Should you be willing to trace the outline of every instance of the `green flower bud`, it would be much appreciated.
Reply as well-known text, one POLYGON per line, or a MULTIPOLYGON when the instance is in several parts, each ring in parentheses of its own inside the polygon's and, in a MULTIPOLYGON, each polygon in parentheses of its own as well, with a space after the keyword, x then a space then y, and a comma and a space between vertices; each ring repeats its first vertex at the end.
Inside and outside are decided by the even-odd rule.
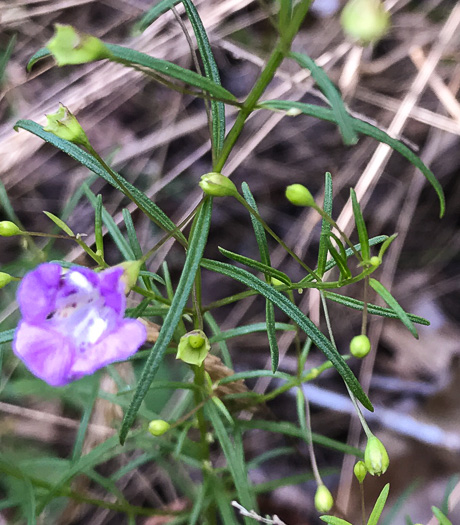
POLYGON ((55 135, 60 138, 80 145, 87 146, 89 141, 83 129, 74 115, 64 106, 61 103, 58 110, 56 113, 46 115, 47 119, 47 123, 44 130, 54 134, 55 135))
POLYGON ((325 485, 321 484, 317 488, 314 499, 315 507, 318 512, 329 512, 332 507, 334 503, 334 500, 331 493, 325 485))
POLYGON ((131 261, 125 261, 115 266, 118 267, 122 267, 124 271, 120 279, 125 285, 125 294, 127 295, 132 289, 136 284, 142 264, 142 262, 137 260, 131 261))
POLYGON ((359 335, 354 337, 353 337, 350 343, 350 351, 353 356, 358 358, 362 358, 366 356, 370 352, 371 348, 371 344, 369 338, 365 335, 359 335))
POLYGON ((237 189, 235 185, 230 179, 219 173, 212 172, 202 175, 199 185, 205 194, 215 197, 232 196, 238 193, 237 189))
POLYGON ((348 36, 364 45, 380 40, 387 32, 390 25, 390 15, 385 9, 382 1, 378 0, 349 0, 342 11, 341 18, 341 22, 343 30, 348 36))
POLYGON ((6 273, 2 272, 0 272, 0 289, 4 287, 12 281, 16 279, 12 277, 12 276, 6 273))
POLYGON ((297 206, 302 206, 307 207, 316 205, 314 199, 309 190, 304 186, 300 184, 292 184, 286 188, 285 194, 287 199, 293 204, 297 206))
POLYGON ((194 330, 181 337, 178 347, 176 358, 193 365, 201 366, 211 347, 208 339, 203 331, 199 330, 194 330))
POLYGON ((369 262, 371 265, 372 266, 376 267, 380 266, 381 262, 382 262, 379 256, 374 256, 370 258, 369 262))
POLYGON ((169 429, 171 425, 167 422, 163 420, 152 420, 149 424, 148 429, 150 433, 154 436, 160 436, 167 432, 169 429))
POLYGON ((80 64, 111 57, 111 53, 102 41, 95 37, 90 35, 78 33, 73 27, 69 25, 55 24, 55 33, 52 39, 48 42, 47 47, 54 57, 59 67, 60 66, 71 64, 80 64))
POLYGON ((18 235, 22 233, 22 232, 18 227, 17 225, 10 221, 1 221, 0 224, 0 236, 8 237, 18 235))
POLYGON ((372 475, 380 476, 380 475, 385 473, 389 465, 389 458, 386 450, 384 446, 380 440, 374 436, 368 439, 367 445, 365 451, 365 457, 364 462, 368 472, 372 475))
POLYGON ((363 461, 359 461, 355 464, 354 469, 354 473, 359 483, 363 482, 367 474, 367 469, 365 464, 363 461))

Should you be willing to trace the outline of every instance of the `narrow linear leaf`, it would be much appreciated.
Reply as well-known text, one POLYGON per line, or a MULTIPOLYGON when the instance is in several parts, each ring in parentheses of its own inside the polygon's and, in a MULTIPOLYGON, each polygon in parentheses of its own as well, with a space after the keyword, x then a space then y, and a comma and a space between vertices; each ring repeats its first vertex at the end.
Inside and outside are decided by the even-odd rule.
MULTIPOLYGON (((363 311, 364 307, 364 302, 354 298, 344 296, 333 292, 323 291, 326 298, 338 303, 356 310, 363 311)), ((391 309, 367 303, 368 313, 388 318, 399 319, 398 315, 391 309)), ((431 325, 428 320, 414 314, 406 313, 412 322, 426 326, 431 325)))
POLYGON ((10 329, 12 330, 8 330, 0 332, 0 344, 1 344, 13 341, 15 330, 16 329, 10 329))
MULTIPOLYGON (((253 214, 250 214, 250 218, 255 235, 262 263, 268 266, 271 266, 270 260, 269 251, 267 240, 264 229, 262 225, 253 214)), ((258 213, 258 208, 255 200, 253 196, 247 183, 243 181, 242 186, 243 195, 247 203, 258 213)))
MULTIPOLYGON (((347 258, 342 256, 342 254, 338 252, 332 244, 331 240, 329 238, 327 243, 329 252, 332 256, 336 264, 340 271, 341 277, 340 275, 341 280, 351 278, 352 276, 351 272, 347 265, 347 258)), ((338 245, 343 249, 343 245, 338 240, 338 245)))
POLYGON ((351 187, 350 192, 353 212, 358 233, 358 235, 361 247, 361 252, 363 259, 366 263, 370 258, 370 254, 369 241, 367 230, 359 203, 358 202, 355 191, 351 187))
POLYGON ((237 102, 236 97, 220 85, 213 81, 196 73, 171 62, 153 57, 142 52, 127 48, 118 45, 105 43, 112 55, 110 59, 128 66, 141 66, 152 70, 162 74, 168 77, 176 79, 206 92, 215 97, 231 102, 237 102))
POLYGON ((182 2, 182 0, 162 0, 155 5, 145 13, 141 19, 135 25, 133 31, 136 32, 142 32, 161 16, 163 14, 169 10, 174 6, 182 2))
MULTIPOLYGON (((276 336, 274 304, 266 299, 266 315, 267 333, 269 344, 272 367, 272 371, 276 372, 279 362, 279 350, 276 336)), ((271 269, 271 264, 267 240, 264 228, 254 215, 250 214, 251 221, 258 246, 262 263, 270 267, 271 269)), ((244 197, 248 204, 258 213, 258 208, 255 200, 248 186, 245 182, 242 185, 242 189, 244 197)), ((270 275, 265 273, 266 282, 270 282, 270 275)))
MULTIPOLYGON (((16 130, 19 128, 26 130, 48 142, 71 157, 120 191, 125 192, 118 182, 114 180, 100 164, 97 160, 85 151, 68 141, 59 138, 53 134, 45 131, 41 125, 29 120, 19 120, 14 127, 16 130)), ((181 232, 177 232, 176 226, 167 215, 142 192, 123 178, 120 174, 116 174, 123 183, 124 187, 129 191, 128 197, 132 196, 133 200, 140 209, 152 220, 166 231, 171 233, 176 230, 174 237, 185 243, 185 237, 181 232)))
POLYGON ((276 336, 275 317, 274 306, 272 302, 267 300, 266 303, 266 314, 267 334, 269 343, 271 360, 272 370, 273 374, 277 371, 279 363, 279 350, 276 336))
MULTIPOLYGON (((318 254, 317 273, 322 277, 325 273, 328 250, 328 240, 330 236, 331 228, 332 228, 331 223, 323 218, 322 221, 318 254)), ((330 217, 332 215, 333 199, 333 190, 332 177, 330 173, 326 171, 325 178, 325 185, 323 209, 330 217)))
MULTIPOLYGON (((377 236, 369 240, 369 244, 371 247, 380 244, 389 238, 385 235, 380 235, 382 236, 377 236)), ((325 268, 325 272, 329 271, 336 266, 335 260, 331 259, 326 262, 325 268)), ((313 281, 313 278, 310 274, 300 281, 304 283, 313 281)), ((355 253, 349 248, 345 250, 346 258, 348 258, 355 253)), ((359 243, 353 246, 356 251, 361 251, 361 246, 359 243)))
POLYGON ((98 395, 100 378, 99 374, 94 374, 91 379, 92 383, 92 387, 87 400, 75 440, 72 456, 72 464, 79 460, 82 454, 84 441, 94 406, 98 395))
POLYGON ((30 72, 33 66, 39 61, 44 58, 51 56, 51 54, 49 50, 45 47, 40 49, 35 53, 32 56, 29 60, 26 67, 28 73, 29 72, 30 72))
POLYGON ((375 504, 368 521, 367 525, 377 525, 377 524, 382 513, 389 493, 390 485, 386 484, 382 490, 375 504))
POLYGON ((58 217, 51 213, 46 211, 42 212, 62 230, 68 235, 71 237, 75 236, 74 232, 66 225, 64 221, 63 221, 58 217))
POLYGON ((411 320, 408 315, 391 294, 380 282, 370 277, 369 282, 370 286, 377 292, 388 305, 396 313, 398 317, 404 325, 411 333, 414 337, 418 339, 418 334, 416 328, 411 320))
MULTIPOLYGON (((183 0, 185 9, 194 31, 202 60, 206 77, 212 81, 217 85, 221 86, 221 81, 219 71, 209 41, 206 31, 197 10, 191 0, 183 0)), ((212 144, 215 159, 219 155, 222 149, 225 136, 225 107, 223 103, 212 99, 211 104, 212 126, 212 144)))
MULTIPOLYGON (((118 227, 111 214, 108 213, 104 206, 101 205, 101 211, 102 221, 107 228, 108 231, 120 252, 126 260, 133 260, 135 257, 131 248, 118 227)), ((98 205, 97 197, 84 182, 84 193, 95 210, 98 205)))
MULTIPOLYGON (((267 324, 264 322, 247 325, 239 326, 239 327, 225 331, 213 336, 209 339, 211 343, 221 342, 232 338, 246 335, 257 332, 265 332, 267 329, 267 324)), ((277 322, 275 325, 275 330, 291 331, 295 331, 295 327, 291 324, 277 322)))
POLYGON ((451 519, 450 521, 441 510, 434 506, 431 507, 431 508, 434 515, 439 521, 439 525, 452 525, 451 519))
MULTIPOLYGON (((366 122, 355 117, 351 117, 352 119, 355 132, 369 136, 379 141, 388 145, 403 156, 423 173, 436 192, 439 200, 440 208, 440 216, 443 217, 445 210, 445 199, 443 189, 432 172, 415 153, 400 141, 391 137, 384 131, 366 122)), ((260 102, 257 107, 262 108, 287 111, 292 108, 299 109, 303 113, 317 118, 323 120, 335 123, 337 122, 332 110, 324 107, 294 101, 274 100, 260 102)))
MULTIPOLYGON (((245 462, 239 457, 236 435, 233 442, 229 435, 221 418, 217 408, 213 403, 206 403, 205 410, 211 422, 225 456, 229 470, 233 479, 239 501, 245 508, 256 509, 256 503, 249 485, 245 462)), ((246 518, 245 523, 251 524, 246 518)), ((233 434, 239 431, 233 429, 233 434)))
POLYGON ((265 264, 255 260, 219 247, 219 251, 225 256, 230 259, 245 265, 251 268, 259 271, 269 276, 277 279, 283 283, 287 285, 291 285, 292 281, 290 279, 285 273, 271 267, 265 264))
MULTIPOLYGON (((304 436, 303 432, 296 424, 285 422, 278 422, 262 420, 253 420, 249 421, 240 421, 239 424, 241 428, 250 429, 259 429, 269 432, 278 433, 292 437, 303 438, 304 436)), ((345 454, 349 454, 361 459, 363 458, 363 451, 359 449, 327 437, 312 432, 311 435, 313 443, 317 445, 337 451, 345 454)))
POLYGON ((225 275, 242 283, 259 293, 271 301, 286 314, 311 338, 313 342, 324 354, 332 363, 350 389, 365 407, 373 412, 373 407, 358 381, 338 351, 324 335, 305 314, 284 295, 250 273, 244 270, 225 263, 203 259, 201 265, 207 269, 225 275))
POLYGON ((206 197, 198 214, 181 276, 173 299, 156 342, 147 360, 133 398, 124 418, 120 432, 120 444, 124 443, 129 430, 134 422, 137 413, 153 379, 163 359, 165 352, 178 324, 181 320, 183 311, 193 285, 207 239, 209 230, 212 207, 212 199, 206 197))
POLYGON ((321 67, 317 65, 315 61, 306 54, 291 52, 289 57, 294 59, 300 66, 309 70, 316 83, 327 99, 330 104, 341 133, 345 145, 354 145, 359 141, 354 128, 351 115, 348 112, 339 92, 329 77, 321 67))
POLYGON ((95 221, 94 219, 95 227, 95 236, 96 248, 97 252, 103 256, 104 252, 104 247, 102 227, 103 222, 102 217, 103 202, 102 201, 102 195, 98 194, 96 197, 95 216, 95 221))
POLYGON ((330 525, 352 525, 351 523, 343 519, 332 516, 320 516, 320 519, 330 525))

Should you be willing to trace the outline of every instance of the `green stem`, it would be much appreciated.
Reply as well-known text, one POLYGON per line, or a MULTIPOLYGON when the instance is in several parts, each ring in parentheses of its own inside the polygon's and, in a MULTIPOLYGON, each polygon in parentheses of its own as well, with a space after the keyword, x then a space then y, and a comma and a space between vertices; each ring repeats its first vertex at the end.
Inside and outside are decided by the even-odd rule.
POLYGON ((298 31, 304 19, 313 0, 306 0, 298 5, 292 19, 291 25, 288 29, 285 34, 281 36, 276 46, 270 56, 264 69, 246 99, 237 117, 233 126, 225 139, 221 153, 217 159, 213 171, 220 172, 224 166, 236 142, 242 131, 246 121, 249 116, 255 108, 260 98, 271 81, 280 65, 289 52, 292 42, 298 31))

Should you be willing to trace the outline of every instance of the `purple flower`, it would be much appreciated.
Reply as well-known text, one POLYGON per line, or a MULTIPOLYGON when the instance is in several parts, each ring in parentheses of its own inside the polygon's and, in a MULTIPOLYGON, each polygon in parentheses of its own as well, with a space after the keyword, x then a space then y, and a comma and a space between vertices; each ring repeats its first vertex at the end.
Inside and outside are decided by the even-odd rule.
POLYGON ((52 386, 63 386, 86 375, 91 374, 110 363, 127 359, 146 341, 146 328, 137 320, 123 318, 125 307, 124 285, 120 279, 123 272, 123 268, 113 268, 97 273, 84 267, 75 267, 65 272, 57 263, 43 263, 23 278, 18 290, 17 298, 23 317, 16 330, 13 345, 14 352, 32 373, 52 386))

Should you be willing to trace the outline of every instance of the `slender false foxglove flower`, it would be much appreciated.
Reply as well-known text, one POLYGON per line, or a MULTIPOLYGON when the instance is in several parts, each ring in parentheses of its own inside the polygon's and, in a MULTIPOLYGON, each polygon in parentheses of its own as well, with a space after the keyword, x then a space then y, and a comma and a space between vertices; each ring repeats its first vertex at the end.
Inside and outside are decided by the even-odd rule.
POLYGON ((124 285, 120 278, 123 273, 123 268, 111 268, 98 273, 84 267, 74 267, 66 272, 56 263, 44 263, 26 275, 19 286, 17 297, 22 316, 14 337, 13 350, 31 372, 52 386, 63 386, 114 362, 124 360, 134 354, 146 339, 146 328, 136 319, 124 319, 125 305, 124 285))

